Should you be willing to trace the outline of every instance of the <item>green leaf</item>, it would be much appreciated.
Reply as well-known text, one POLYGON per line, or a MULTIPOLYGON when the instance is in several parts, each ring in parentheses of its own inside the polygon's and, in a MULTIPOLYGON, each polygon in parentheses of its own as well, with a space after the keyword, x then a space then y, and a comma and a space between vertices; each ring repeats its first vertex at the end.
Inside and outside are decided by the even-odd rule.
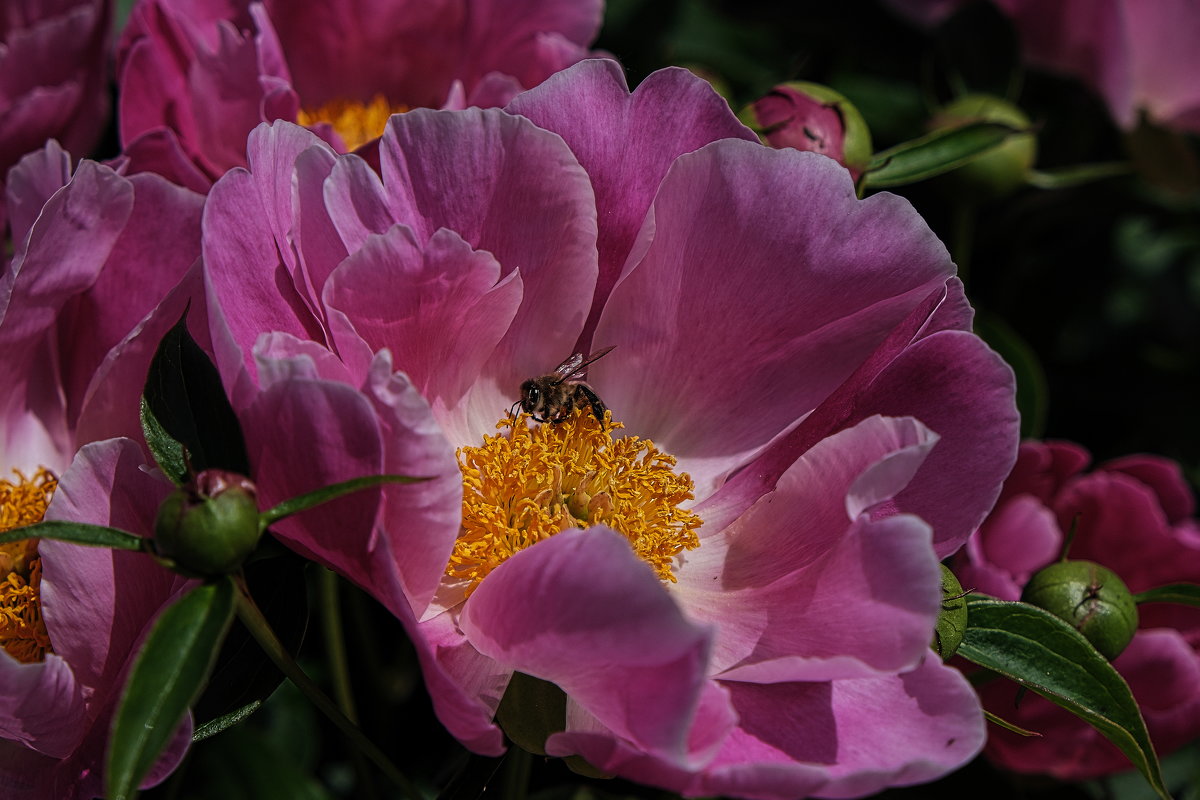
POLYGON ((958 654, 972 662, 992 670, 1043 696, 1085 720, 1116 745, 1142 773, 1160 797, 1170 800, 1164 784, 1159 764, 1139 709, 1126 683, 1107 660, 1096 651, 1079 632, 1062 620, 1029 604, 971 596, 969 602, 969 626, 958 654))
POLYGON ((228 729, 248 718, 263 705, 263 701, 256 699, 248 704, 221 716, 199 725, 193 731, 192 742, 202 741, 228 729))
POLYGON ((426 477, 413 477, 394 475, 374 475, 353 479, 323 487, 315 491, 291 498, 260 514, 260 523, 264 528, 280 520, 351 493, 389 483, 406 484, 430 480, 426 477))
POLYGON ((140 783, 170 740, 184 715, 204 684, 233 614, 233 583, 226 579, 196 587, 163 612, 153 627, 136 659, 128 679, 113 723, 106 768, 106 796, 111 800, 121 800, 134 796, 140 783))
POLYGON ((197 472, 212 468, 224 469, 246 475, 249 471, 243 436, 237 418, 227 399, 216 367, 187 331, 186 312, 162 339, 149 369, 143 395, 147 412, 143 413, 144 432, 159 466, 176 481, 180 478, 178 460, 182 456, 172 444, 162 441, 162 431, 180 446, 190 460, 191 467, 197 472), (146 427, 147 415, 154 420, 151 427, 146 427))
POLYGON ((140 400, 140 418, 144 437, 153 457, 161 470, 177 486, 181 486, 188 480, 187 454, 182 444, 168 433, 159 422, 145 396, 140 400))
POLYGON ((50 539, 84 545, 124 550, 142 550, 147 540, 134 534, 118 529, 108 527, 68 521, 53 520, 46 521, 0 533, 0 544, 32 538, 50 539))
POLYGON ((1196 607, 1200 607, 1200 585, 1187 583, 1176 583, 1159 587, 1135 594, 1134 599, 1137 604, 1160 602, 1180 604, 1196 607))
POLYGON ((955 169, 1001 145, 1012 136, 1027 132, 1002 123, 990 122, 974 122, 955 128, 936 131, 920 138, 909 141, 875 154, 861 180, 865 189, 877 189, 905 185, 925 180, 955 169))

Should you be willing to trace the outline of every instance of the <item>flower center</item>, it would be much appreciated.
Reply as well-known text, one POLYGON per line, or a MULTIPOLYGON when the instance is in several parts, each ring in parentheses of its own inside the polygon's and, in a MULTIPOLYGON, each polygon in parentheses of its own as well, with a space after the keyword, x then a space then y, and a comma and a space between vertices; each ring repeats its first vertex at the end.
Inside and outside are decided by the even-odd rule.
MULTIPOLYGON (((40 559, 37 555, 37 539, 27 539, 0 545, 0 646, 21 663, 41 662, 46 653, 51 651, 51 645, 41 614, 39 591, 41 575, 40 559)), ((41 521, 57 484, 55 476, 47 470, 40 468, 31 480, 15 469, 16 483, 0 478, 0 533, 41 521)))
POLYGON ((694 484, 688 473, 675 473, 676 458, 658 450, 652 441, 633 436, 613 440, 612 433, 624 426, 613 422, 608 411, 602 423, 585 407, 560 422, 529 426, 527 414, 500 419, 496 427, 509 432, 485 437, 482 446, 459 448, 457 453, 464 482, 463 523, 446 572, 450 578, 467 582, 469 592, 492 570, 513 554, 563 530, 605 524, 627 537, 636 555, 651 565, 662 580, 675 582, 672 568, 679 553, 699 547, 700 516, 679 506, 693 497, 694 484))
POLYGON ((377 94, 367 103, 342 99, 333 100, 316 109, 301 109, 298 114, 297 123, 307 127, 322 123, 328 123, 343 140, 348 151, 354 151, 366 143, 382 135, 389 117, 393 114, 406 112, 409 107, 402 105, 392 106, 383 95, 377 94))

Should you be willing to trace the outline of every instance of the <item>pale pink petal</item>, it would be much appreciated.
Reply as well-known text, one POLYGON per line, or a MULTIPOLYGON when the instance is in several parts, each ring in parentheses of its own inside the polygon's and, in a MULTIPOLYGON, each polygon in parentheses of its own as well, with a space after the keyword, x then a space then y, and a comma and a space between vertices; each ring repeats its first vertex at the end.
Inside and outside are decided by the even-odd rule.
MULTIPOLYGON (((466 393, 478 380, 484 364, 509 328, 522 298, 521 274, 513 271, 500 280, 501 267, 488 252, 474 250, 453 232, 440 228, 423 247, 413 240, 410 230, 396 225, 386 235, 370 237, 335 273, 324 295, 329 307, 343 313, 347 323, 374 350, 389 349, 394 360, 428 401, 443 413, 458 406, 466 393), (407 287, 401 295, 389 290, 398 284, 407 287)), ((499 409, 493 409, 481 427, 470 429, 475 435, 497 418, 499 409)), ((469 437, 468 431, 459 430, 457 436, 469 437)), ((451 439, 459 441, 454 431, 451 439)))
POLYGON ((712 634, 684 618, 647 564, 638 560, 623 537, 601 525, 584 530, 568 530, 510 557, 484 580, 465 604, 459 624, 473 646, 505 667, 553 682, 613 732, 670 760, 683 759, 688 747, 688 731, 706 679, 704 671, 712 634))
POLYGON ((700 550, 726 549, 725 561, 697 571, 689 560, 680 569, 675 594, 689 616, 717 624, 716 646, 710 671, 739 680, 763 681, 828 679, 909 668, 925 654, 938 610, 937 571, 927 526, 913 517, 893 517, 894 525, 878 526, 862 514, 872 508, 860 501, 864 486, 873 485, 869 495, 881 503, 902 489, 937 440, 912 420, 871 419, 825 440, 808 452, 782 477, 776 490, 764 496, 716 539, 706 539, 700 550))
POLYGON ((467 641, 450 614, 440 614, 417 625, 407 620, 428 690, 439 720, 464 746, 477 753, 492 756, 500 755, 504 751, 503 736, 493 719, 512 672, 492 659, 482 655, 467 641))
MULTIPOLYGON (((518 96, 505 109, 529 118, 539 126, 562 136, 586 171, 594 188, 599 222, 599 276, 594 306, 589 318, 589 329, 595 325, 596 316, 618 279, 659 186, 676 158, 717 140, 730 137, 758 143, 756 136, 737 120, 726 103, 707 83, 681 68, 656 71, 630 94, 622 68, 610 59, 585 61, 548 79, 541 86, 518 96)), ((610 343, 596 339, 597 348, 610 343)))
POLYGON ((697 481, 697 497, 706 498, 725 477, 825 399, 923 299, 944 283, 954 268, 941 244, 908 203, 888 194, 858 201, 847 171, 823 156, 727 140, 678 159, 656 196, 647 225, 654 228, 649 247, 614 290, 597 325, 595 342, 618 350, 591 367, 588 379, 631 432, 646 436, 680 459, 680 466, 697 481), (745 231, 748 224, 769 226, 776 233, 746 246, 745 231))
POLYGON ((919 783, 937 778, 966 763, 985 743, 984 721, 974 691, 959 671, 942 665, 932 654, 918 668, 902 675, 827 683, 757 684, 727 683, 741 722, 712 766, 704 784, 708 793, 734 792, 758 779, 782 781, 786 775, 808 783, 813 766, 825 773, 825 783, 812 793, 833 798, 866 796, 889 786, 919 783))
POLYGON ((534 127, 528 120, 495 110, 450 112, 419 110, 392 117, 381 145, 382 170, 396 220, 413 228, 419 242, 427 242, 441 226, 456 232, 475 249, 489 251, 503 267, 502 277, 518 269, 524 288, 522 303, 509 331, 486 366, 483 378, 498 386, 511 386, 514 393, 522 380, 551 369, 570 355, 582 327, 596 277, 596 209, 587 176, 559 137, 534 127))

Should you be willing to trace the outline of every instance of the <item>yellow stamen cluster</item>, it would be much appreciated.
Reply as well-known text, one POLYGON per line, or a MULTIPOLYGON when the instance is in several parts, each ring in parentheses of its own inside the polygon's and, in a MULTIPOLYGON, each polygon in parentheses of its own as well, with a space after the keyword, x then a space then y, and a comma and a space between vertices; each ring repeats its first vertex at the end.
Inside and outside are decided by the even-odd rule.
POLYGON ((483 446, 458 448, 458 457, 464 480, 463 523, 446 572, 450 578, 468 583, 468 592, 509 556, 543 539, 570 528, 604 524, 625 535, 637 556, 651 565, 662 580, 675 582, 672 567, 678 554, 698 547, 699 516, 679 506, 693 497, 694 483, 687 473, 675 473, 676 458, 658 450, 652 441, 630 436, 613 440, 612 432, 623 427, 606 412, 603 423, 596 419, 589 409, 576 409, 566 421, 529 426, 528 415, 500 420, 496 427, 508 432, 484 437, 483 446))
POLYGON ((316 109, 301 109, 298 114, 297 122, 303 126, 311 126, 320 123, 327 123, 339 134, 349 151, 355 150, 364 144, 382 135, 389 116, 409 110, 407 106, 392 106, 383 95, 377 94, 367 103, 342 99, 333 100, 316 109))
MULTIPOLYGON (((36 539, 28 539, 0 545, 0 646, 20 662, 28 663, 41 661, 52 648, 42 619, 39 595, 41 572, 36 539)), ((31 480, 15 469, 16 483, 0 477, 0 533, 41 521, 57 484, 55 475, 40 468, 31 480)))

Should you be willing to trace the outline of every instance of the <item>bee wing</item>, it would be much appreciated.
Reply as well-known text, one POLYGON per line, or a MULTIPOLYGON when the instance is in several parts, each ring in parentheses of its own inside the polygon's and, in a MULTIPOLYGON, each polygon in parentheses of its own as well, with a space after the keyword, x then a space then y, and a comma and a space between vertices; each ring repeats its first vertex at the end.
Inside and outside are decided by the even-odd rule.
POLYGON ((595 352, 585 359, 581 353, 575 353, 555 369, 555 374, 559 375, 561 381, 566 381, 582 373, 586 367, 611 351, 615 346, 610 346, 595 352))

